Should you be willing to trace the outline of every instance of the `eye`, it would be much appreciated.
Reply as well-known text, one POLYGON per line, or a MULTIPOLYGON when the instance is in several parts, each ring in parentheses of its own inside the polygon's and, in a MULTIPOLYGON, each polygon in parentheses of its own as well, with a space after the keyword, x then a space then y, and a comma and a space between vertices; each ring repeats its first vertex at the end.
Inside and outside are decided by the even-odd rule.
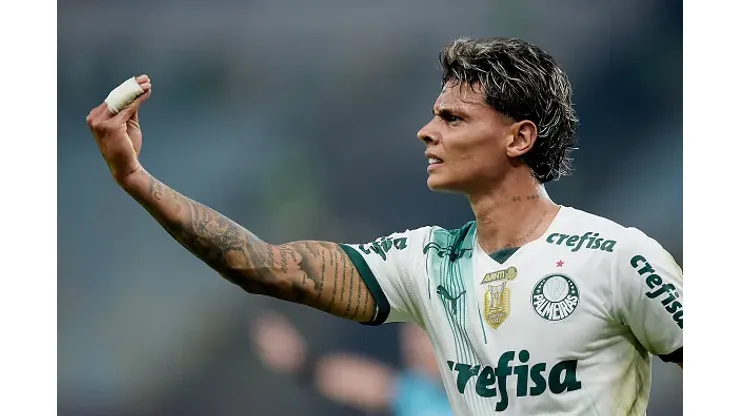
POLYGON ((440 112, 439 116, 447 122, 450 123, 456 123, 462 121, 462 119, 458 116, 448 111, 444 111, 440 112))
POLYGON ((456 124, 464 121, 462 117, 458 116, 448 109, 442 109, 434 113, 434 115, 445 121, 448 124, 456 124))

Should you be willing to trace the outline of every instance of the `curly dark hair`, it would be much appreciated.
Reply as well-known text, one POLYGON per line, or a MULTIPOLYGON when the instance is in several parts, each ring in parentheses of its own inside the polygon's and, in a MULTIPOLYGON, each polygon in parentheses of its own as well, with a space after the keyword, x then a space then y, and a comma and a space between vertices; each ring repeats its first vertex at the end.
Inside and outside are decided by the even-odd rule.
POLYGON ((496 111, 517 121, 530 120, 537 126, 537 138, 532 149, 522 156, 533 175, 542 184, 572 173, 572 159, 570 155, 575 148, 578 120, 572 101, 572 88, 566 75, 551 55, 536 46, 516 38, 489 38, 481 39, 461 38, 442 48, 439 57, 443 72, 443 85, 451 80, 481 89, 486 98, 486 102, 496 111))

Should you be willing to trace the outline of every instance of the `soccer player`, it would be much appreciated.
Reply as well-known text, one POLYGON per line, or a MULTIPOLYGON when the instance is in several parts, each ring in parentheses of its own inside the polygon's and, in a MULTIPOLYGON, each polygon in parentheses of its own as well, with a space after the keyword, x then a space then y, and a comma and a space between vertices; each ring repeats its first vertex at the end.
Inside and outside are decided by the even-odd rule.
POLYGON ((141 103, 151 95, 149 77, 137 78, 146 93, 115 115, 102 103, 86 119, 117 184, 138 201, 174 239, 229 281, 247 291, 305 305, 368 325, 413 321, 425 328, 432 341, 451 405, 456 415, 506 414, 511 415, 644 415, 651 385, 651 356, 682 365, 683 290, 681 269, 661 245, 637 229, 625 227, 598 216, 551 201, 544 185, 569 173, 577 121, 569 80, 553 58, 540 48, 517 39, 495 38, 478 40, 460 39, 441 49, 442 88, 433 108, 433 119, 417 133, 429 162, 427 186, 432 190, 461 193, 469 200, 475 219, 451 231, 434 225, 395 233, 365 244, 341 244, 309 240, 271 245, 224 216, 166 186, 141 166, 138 159, 142 136, 137 116, 141 103))

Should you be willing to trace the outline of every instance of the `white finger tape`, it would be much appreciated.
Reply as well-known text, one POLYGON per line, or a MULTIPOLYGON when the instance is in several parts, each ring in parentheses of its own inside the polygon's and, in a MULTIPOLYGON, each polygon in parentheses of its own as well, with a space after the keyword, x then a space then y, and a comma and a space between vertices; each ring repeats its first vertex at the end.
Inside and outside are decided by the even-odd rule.
POLYGON ((110 111, 115 115, 128 105, 132 103, 136 98, 144 93, 144 91, 136 81, 135 77, 132 77, 124 82, 109 93, 109 94, 105 101, 110 111))

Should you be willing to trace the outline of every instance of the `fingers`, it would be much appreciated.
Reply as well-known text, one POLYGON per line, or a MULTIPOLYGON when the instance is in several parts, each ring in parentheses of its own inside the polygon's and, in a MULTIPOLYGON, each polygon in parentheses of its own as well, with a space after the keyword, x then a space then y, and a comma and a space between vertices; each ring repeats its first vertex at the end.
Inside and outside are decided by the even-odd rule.
POLYGON ((142 88, 146 90, 144 87, 144 85, 148 83, 150 84, 151 81, 147 74, 143 74, 137 77, 136 76, 136 80, 142 88))
MULTIPOLYGON (((140 76, 136 79, 140 86, 146 93, 143 95, 151 94, 151 81, 148 76, 145 74, 140 76)), ((128 125, 133 125, 135 128, 140 129, 139 120, 139 116, 138 107, 133 113, 128 121, 128 125)))
MULTIPOLYGON (((112 118, 116 120, 115 123, 117 124, 120 122, 125 122, 132 118, 137 112, 141 104, 149 98, 151 94, 151 86, 149 86, 145 93, 134 100, 134 101, 112 118)), ((110 114, 109 110, 105 112, 110 114)))
POLYGON ((146 73, 136 77, 136 81, 144 92, 145 93, 141 95, 125 108, 120 111, 119 113, 115 114, 110 110, 105 102, 94 108, 89 114, 87 118, 88 125, 90 125, 93 120, 100 122, 105 120, 117 118, 115 123, 124 122, 136 115, 136 111, 143 101, 145 101, 150 96, 152 87, 151 80, 146 73))
POLYGON ((97 132, 103 128, 105 122, 109 119, 106 115, 108 112, 106 103, 102 103, 102 104, 92 110, 86 119, 87 124, 90 130, 97 139, 98 135, 97 132))
POLYGON ((136 98, 132 103, 127 106, 116 115, 113 117, 116 117, 122 121, 126 121, 132 118, 137 121, 138 117, 138 109, 142 103, 148 99, 151 94, 152 83, 147 74, 143 74, 137 77, 136 76, 136 81, 144 92, 144 94, 136 98))
POLYGON ((86 118, 87 125, 91 126, 92 121, 99 117, 102 112, 107 110, 107 105, 103 102, 98 106, 92 109, 86 118))
MULTIPOLYGON (((151 92, 152 85, 148 75, 144 74, 139 76, 136 80, 137 82, 144 92, 142 96, 138 97, 137 100, 142 99, 138 103, 136 108, 131 116, 132 119, 137 120, 138 118, 138 107, 143 101, 147 99, 151 92)), ((131 104, 137 103, 136 100, 131 104)))

